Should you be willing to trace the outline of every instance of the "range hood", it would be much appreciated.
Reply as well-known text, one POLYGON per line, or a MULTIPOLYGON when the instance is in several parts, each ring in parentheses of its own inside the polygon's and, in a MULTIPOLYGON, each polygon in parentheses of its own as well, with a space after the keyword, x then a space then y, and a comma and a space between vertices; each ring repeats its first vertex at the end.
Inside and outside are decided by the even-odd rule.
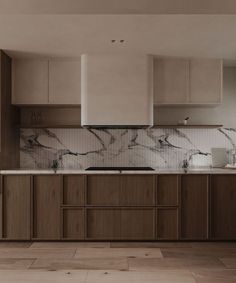
POLYGON ((153 70, 153 61, 151 56, 147 55, 100 54, 84 54, 81 58, 81 124, 85 127, 110 127, 131 128, 135 127, 139 128, 144 127, 148 127, 153 125, 153 90, 152 86, 153 70))

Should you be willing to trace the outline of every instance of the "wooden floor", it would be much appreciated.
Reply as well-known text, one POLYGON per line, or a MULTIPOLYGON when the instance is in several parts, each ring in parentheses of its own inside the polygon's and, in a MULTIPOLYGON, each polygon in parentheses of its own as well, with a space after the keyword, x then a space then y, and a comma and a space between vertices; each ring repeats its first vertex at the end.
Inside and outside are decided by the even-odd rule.
POLYGON ((160 283, 173 282, 186 283, 197 282, 201 283, 236 282, 236 242, 232 243, 118 243, 100 243, 60 242, 43 242, 25 243, 13 242, 9 243, 5 242, 0 242, 0 282, 9 283, 24 283, 33 282, 37 283, 52 282, 59 283, 64 282, 75 283, 137 283, 141 282, 154 283, 162 282, 160 283))

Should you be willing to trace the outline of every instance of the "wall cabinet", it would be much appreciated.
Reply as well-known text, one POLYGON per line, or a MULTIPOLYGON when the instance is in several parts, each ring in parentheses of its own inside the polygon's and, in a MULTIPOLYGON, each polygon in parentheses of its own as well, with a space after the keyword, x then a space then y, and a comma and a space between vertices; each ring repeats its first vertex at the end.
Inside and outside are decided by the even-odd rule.
POLYGON ((208 238, 208 183, 208 175, 183 175, 181 185, 181 239, 190 239, 203 240, 208 238))
POLYGON ((209 105, 220 104, 222 101, 222 75, 223 71, 222 66, 222 60, 218 59, 202 59, 168 58, 154 58, 154 104, 161 105, 209 105))
POLYGON ((12 103, 15 104, 48 104, 48 60, 34 60, 14 59, 12 66, 12 103))
POLYGON ((211 211, 210 209, 211 217, 211 238, 216 239, 229 239, 236 240, 236 223, 235 219, 236 213, 236 175, 213 175, 211 179, 211 211))
POLYGON ((2 206, 1 211, 2 216, 1 219, 1 238, 5 239, 16 240, 30 240, 31 236, 31 180, 30 176, 15 175, 11 175, 7 176, 2 176, 1 179, 0 197, 2 206))
POLYGON ((14 59, 12 69, 12 103, 18 105, 65 105, 80 105, 80 60, 48 60, 14 59))
POLYGON ((50 60, 49 63, 49 104, 68 104, 77 105, 81 103, 80 99, 81 79, 81 67, 80 60, 61 60, 50 60))
POLYGON ((40 239, 60 239, 60 205, 61 185, 62 183, 61 176, 57 175, 39 175, 33 177, 33 234, 33 238, 40 239))

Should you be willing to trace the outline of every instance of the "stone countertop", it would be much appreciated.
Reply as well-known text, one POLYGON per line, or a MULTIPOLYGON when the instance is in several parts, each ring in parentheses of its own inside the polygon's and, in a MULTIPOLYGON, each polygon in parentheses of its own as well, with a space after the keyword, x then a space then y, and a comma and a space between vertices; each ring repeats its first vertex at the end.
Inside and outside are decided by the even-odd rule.
MULTIPOLYGON (((87 174, 85 175, 94 174, 185 174, 183 170, 181 169, 157 169, 153 171, 123 171, 113 170, 109 171, 105 170, 103 171, 99 170, 97 171, 75 170, 69 169, 65 169, 63 170, 59 170, 55 173, 59 175, 62 174, 87 174)), ((32 175, 51 175, 49 174, 55 175, 54 171, 50 169, 46 170, 28 169, 16 169, 14 170, 0 170, 0 174, 5 175, 27 174, 32 175)), ((193 168, 195 169, 190 168, 187 174, 236 174, 236 170, 234 169, 218 168, 193 168)))

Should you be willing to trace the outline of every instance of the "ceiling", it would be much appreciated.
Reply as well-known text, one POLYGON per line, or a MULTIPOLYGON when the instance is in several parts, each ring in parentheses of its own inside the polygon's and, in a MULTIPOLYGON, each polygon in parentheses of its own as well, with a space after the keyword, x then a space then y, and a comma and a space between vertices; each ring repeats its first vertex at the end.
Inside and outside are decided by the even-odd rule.
POLYGON ((221 58, 226 59, 226 62, 234 65, 236 58, 236 15, 20 15, 0 15, 0 48, 5 50, 13 57, 27 56, 52 57, 79 57, 82 53, 97 52, 107 53, 108 52, 142 53, 158 55, 193 57, 204 57, 221 58), (112 38, 118 40, 118 43, 111 43, 112 38), (125 40, 121 44, 119 40, 125 40))
POLYGON ((75 14, 176 14, 236 14, 236 0, 0 0, 0 14, 75 14))

